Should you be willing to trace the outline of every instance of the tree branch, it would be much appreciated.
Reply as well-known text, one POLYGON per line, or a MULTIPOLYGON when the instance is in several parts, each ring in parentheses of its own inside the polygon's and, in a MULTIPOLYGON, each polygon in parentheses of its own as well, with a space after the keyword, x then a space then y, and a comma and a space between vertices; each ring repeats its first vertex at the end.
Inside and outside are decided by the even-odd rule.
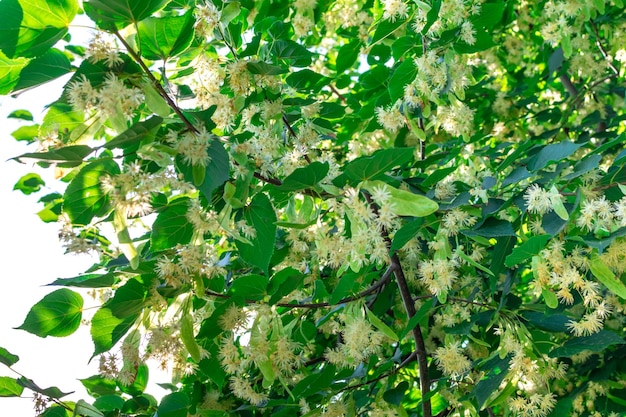
POLYGON ((160 82, 156 79, 150 70, 146 65, 141 58, 126 41, 117 29, 114 34, 124 46, 128 53, 140 66, 156 90, 166 102, 171 109, 172 109, 185 125, 187 129, 195 133, 199 133, 199 131, 182 112, 181 110, 164 89, 160 82))

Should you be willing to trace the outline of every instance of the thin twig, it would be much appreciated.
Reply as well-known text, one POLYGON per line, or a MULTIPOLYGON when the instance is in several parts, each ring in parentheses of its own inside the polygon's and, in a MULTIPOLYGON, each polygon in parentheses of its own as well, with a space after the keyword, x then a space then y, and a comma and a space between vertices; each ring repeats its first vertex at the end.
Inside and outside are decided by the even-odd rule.
POLYGON ((177 115, 189 130, 195 133, 199 133, 199 131, 182 112, 181 110, 165 90, 159 81, 154 76, 150 70, 146 65, 141 58, 126 41, 117 29, 114 34, 124 46, 129 54, 140 66, 146 75, 150 80, 153 86, 159 94, 165 100, 168 105, 177 115))
POLYGON ((593 20, 590 20, 590 23, 596 38, 596 44, 607 62, 607 64, 612 71, 613 71, 615 75, 619 75, 619 71, 613 64, 609 55, 601 42, 597 26, 593 20))
MULTIPOLYGON (((287 308, 296 308, 313 309, 333 306, 334 305, 338 305, 354 301, 361 299, 377 291, 385 285, 387 284, 393 272, 393 267, 389 266, 380 279, 369 287, 355 295, 344 298, 335 303, 324 302, 312 303, 277 303, 275 306, 287 308)), ((232 297, 228 295, 206 290, 204 295, 212 296, 217 298, 228 299, 232 297)), ((245 300, 246 304, 259 304, 259 301, 245 300)))

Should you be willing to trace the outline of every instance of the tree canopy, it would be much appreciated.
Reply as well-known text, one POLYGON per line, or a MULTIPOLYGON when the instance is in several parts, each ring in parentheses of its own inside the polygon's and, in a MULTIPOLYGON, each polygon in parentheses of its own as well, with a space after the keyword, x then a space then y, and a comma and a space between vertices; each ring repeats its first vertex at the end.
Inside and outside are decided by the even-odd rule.
MULTIPOLYGON (((58 222, 60 241, 68 254, 97 253, 99 261, 79 276, 49 279, 56 288, 33 307, 18 328, 44 338, 69 336, 88 321, 100 373, 81 381, 92 398, 66 402, 62 387, 41 388, 36 382, 10 372, 19 369, 18 356, 0 347, 0 362, 8 367, 0 378, 0 397, 34 392, 42 416, 327 416, 618 416, 626 414, 625 274, 626 268, 626 42, 626 15, 623 0, 335 0, 26 0, 0 0, 0 95, 18 94, 65 75, 67 83, 40 120, 24 109, 8 116, 24 122, 13 138, 32 144, 32 151, 15 157, 13 163, 32 163, 54 170, 66 187, 40 197, 42 222, 58 222), (168 394, 158 400, 146 392, 149 358, 157 361, 173 375, 168 394), (71 28, 77 16, 93 23, 93 37, 86 46, 72 37, 71 28), (101 300, 96 313, 82 310, 85 296, 101 300)), ((33 172, 15 184, 23 193, 41 193, 43 179, 33 172)))

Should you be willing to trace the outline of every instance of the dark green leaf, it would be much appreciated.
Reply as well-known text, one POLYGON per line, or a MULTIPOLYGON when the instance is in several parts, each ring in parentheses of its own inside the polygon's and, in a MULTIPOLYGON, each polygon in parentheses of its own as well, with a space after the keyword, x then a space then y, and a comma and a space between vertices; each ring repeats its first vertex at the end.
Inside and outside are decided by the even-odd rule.
POLYGON ((19 80, 13 88, 13 91, 21 90, 40 85, 57 78, 70 72, 72 68, 70 60, 62 51, 55 49, 51 49, 41 56, 30 61, 23 69, 20 74, 19 80))
POLYGON ((388 390, 383 393, 383 399, 388 403, 398 406, 400 405, 403 399, 405 394, 409 387, 409 383, 406 381, 402 381, 395 387, 388 390))
POLYGON ((403 247, 415 236, 416 236, 422 225, 423 221, 422 217, 414 220, 403 225, 394 235, 392 243, 390 249, 391 252, 395 252, 403 247))
POLYGON ((292 66, 299 67, 306 67, 310 65, 314 55, 308 49, 294 41, 282 39, 275 40, 271 47, 271 56, 281 60, 290 60, 292 66))
POLYGON ((79 294, 68 289, 59 289, 47 295, 32 307, 27 316, 23 324, 17 328, 30 332, 40 337, 45 337, 49 336, 60 337, 68 336, 76 331, 80 325, 82 315, 83 299, 79 294))
POLYGON ((533 159, 529 162, 528 167, 531 171, 536 171, 542 169, 550 163, 560 161, 570 156, 583 145, 567 141, 563 141, 558 143, 548 145, 541 149, 533 159))
POLYGON ((404 96, 405 86, 413 81, 417 73, 417 68, 413 59, 406 59, 397 66, 390 78, 388 88, 392 103, 404 96))
POLYGON ((5 55, 10 58, 19 57, 37 57, 48 51, 54 44, 65 36, 68 27, 78 11, 78 2, 74 0, 1 0, 0 5, 0 16, 2 16, 2 24, 0 28, 0 48, 5 55))
POLYGON ((275 212, 269 199, 265 194, 259 193, 253 199, 250 205, 244 209, 244 216, 247 224, 256 230, 256 236, 250 239, 252 245, 237 241, 236 242, 241 257, 247 262, 258 267, 267 274, 268 269, 271 257, 274 252, 274 248, 276 237, 276 217, 275 212))
POLYGON ((356 61, 359 55, 361 47, 361 42, 358 40, 354 40, 344 45, 342 45, 337 54, 336 63, 336 70, 337 74, 341 74, 351 67, 356 61))
POLYGON ((315 161, 304 167, 295 169, 290 175, 285 178, 282 184, 279 188, 282 191, 295 191, 313 187, 318 183, 325 178, 328 173, 329 167, 328 163, 323 163, 315 161))
POLYGON ((509 236, 516 236, 515 230, 510 222, 493 218, 489 218, 477 228, 470 230, 463 230, 460 232, 470 237, 473 236, 479 236, 487 238, 493 238, 509 236))
POLYGON ((269 282, 267 290, 268 294, 272 296, 268 303, 272 305, 278 302, 282 298, 298 288, 303 281, 305 277, 301 272, 290 267, 283 269, 274 274, 269 282))
POLYGON ((356 278, 355 274, 351 273, 347 273, 342 276, 337 284, 333 290, 332 290, 329 302, 332 305, 338 304, 342 299, 348 296, 353 294, 353 290, 355 286, 355 282, 356 278))
POLYGON ((550 357, 570 357, 587 350, 594 352, 601 352, 613 345, 626 343, 624 339, 614 332, 607 330, 602 330, 590 336, 576 337, 565 342, 563 346, 553 349, 549 354, 550 357))
POLYGON ((111 349, 128 331, 132 326, 137 318, 137 316, 130 316, 123 319, 114 316, 110 309, 102 306, 96 313, 92 319, 91 324, 91 334, 95 349, 93 355, 95 356, 111 349))
POLYGON ((31 380, 24 377, 21 377, 16 380, 20 385, 33 391, 44 395, 45 396, 56 399, 59 399, 70 394, 71 393, 66 393, 62 392, 59 388, 55 387, 51 387, 44 389, 41 388, 37 385, 31 380))
POLYGON ((93 149, 85 145, 71 145, 59 149, 51 150, 47 152, 26 153, 17 157, 12 158, 22 163, 21 158, 30 158, 45 162, 56 163, 63 167, 72 167, 77 166, 83 163, 83 159, 91 153, 93 152, 93 149))
POLYGON ((110 208, 108 196, 104 192, 101 187, 103 176, 112 176, 120 173, 119 166, 113 161, 108 159, 93 162, 83 167, 70 183, 67 188, 64 195, 63 211, 67 214, 73 224, 80 225, 88 225, 94 217, 104 216, 110 208))
POLYGON ((413 160, 414 148, 389 148, 391 149, 380 150, 371 155, 355 159, 344 166, 344 173, 333 181, 337 186, 342 187, 348 181, 356 184, 361 181, 377 179, 381 177, 387 172, 394 168, 409 162, 413 160))
POLYGON ((83 6, 87 15, 101 27, 108 30, 116 27, 120 29, 132 23, 137 23, 150 16, 157 11, 165 6, 170 0, 89 0, 88 2, 84 2, 83 6))
POLYGON ((326 364, 320 371, 307 376, 297 383, 292 390, 292 393, 295 398, 306 398, 307 396, 315 394, 316 392, 326 390, 331 384, 335 375, 336 367, 330 364, 326 364))
POLYGON ((187 417, 187 415, 189 404, 189 399, 186 393, 180 392, 174 392, 176 393, 169 394, 164 397, 159 405, 157 413, 159 417, 187 417))
POLYGON ((521 316, 536 328, 550 332, 568 332, 567 323, 571 320, 567 316, 560 314, 545 314, 541 312, 531 311, 524 311, 521 316))
POLYGON ((10 367, 11 366, 19 361, 19 357, 18 356, 11 353, 9 351, 2 347, 0 347, 0 363, 10 367))
POLYGON ((116 280, 115 274, 111 272, 103 274, 87 274, 69 278, 59 278, 47 285, 54 286, 65 286, 85 288, 103 288, 110 287, 115 284, 116 280))
MULTIPOLYGON (((203 182, 197 187, 209 201, 212 201, 212 192, 226 182, 230 176, 230 168, 229 155, 220 142, 214 139, 209 147, 207 153, 211 159, 204 172, 203 182)), ((179 170, 188 182, 194 182, 194 174, 193 167, 184 163, 180 158, 177 158, 177 166, 179 170)))
POLYGON ((521 245, 513 249, 512 253, 506 257, 505 266, 512 267, 520 264, 526 260, 537 254, 544 249, 551 236, 549 235, 542 235, 538 236, 533 236, 521 245))
POLYGON ((194 35, 194 27, 195 21, 193 10, 189 10, 186 14, 178 16, 149 17, 141 21, 138 25, 138 37, 140 41, 142 56, 147 59, 151 60, 166 59, 181 53, 187 49, 190 45, 194 35))
POLYGON ((24 387, 21 385, 13 378, 2 376, 0 376, 0 397, 18 397, 22 394, 24 387))
POLYGON ((54 406, 50 407, 41 414, 40 417, 70 417, 69 411, 64 408, 60 406, 54 406))
POLYGON ((272 65, 262 61, 258 61, 256 62, 248 62, 247 67, 248 71, 253 74, 266 75, 278 75, 283 74, 288 72, 288 69, 280 66, 272 65))
POLYGON ((153 225, 151 236, 151 247, 153 251, 160 251, 175 247, 178 244, 185 244, 189 242, 193 234, 193 227, 186 217, 189 206, 189 198, 179 198, 169 203, 166 209, 159 213, 153 225))
POLYGON ((122 319, 137 314, 143 310, 146 296, 146 288, 136 279, 130 279, 121 287, 116 290, 113 298, 108 301, 105 305, 115 317, 122 319))
POLYGON ((297 90, 307 92, 318 92, 322 87, 328 83, 329 79, 322 75, 308 69, 304 69, 299 71, 291 73, 286 79, 286 83, 297 90))
POLYGON ((21 177, 15 185, 13 190, 18 190, 27 195, 31 194, 40 190, 45 183, 38 174, 34 173, 30 173, 21 177))
POLYGON ((593 154, 586 157, 577 163, 573 168, 573 172, 567 175, 562 179, 566 180, 570 180, 576 178, 585 174, 595 169, 597 169, 602 158, 602 156, 598 154, 593 154))
POLYGON ((268 278, 260 275, 246 275, 234 279, 232 284, 227 293, 238 300, 246 300, 257 301, 263 299, 267 294, 268 278))
POLYGON ((119 148, 123 149, 130 145, 141 142, 145 138, 151 138, 156 132, 163 121, 161 117, 157 116, 153 116, 145 121, 138 122, 134 124, 129 128, 103 145, 102 147, 108 149, 119 148))
POLYGON ((114 411, 121 410, 125 402, 123 398, 117 395, 106 395, 99 397, 95 400, 94 405, 98 409, 105 412, 109 412, 114 411))
POLYGON ((7 118, 11 118, 29 121, 34 121, 33 116, 31 112, 27 110, 22 109, 20 110, 16 110, 10 113, 7 117, 7 118))
POLYGON ((382 21, 376 26, 376 30, 373 36, 370 41, 370 44, 373 44, 391 35, 395 31, 408 21, 405 19, 397 19, 392 21, 391 19, 387 19, 382 21))
POLYGON ((499 389, 500 385, 508 373, 511 356, 507 356, 501 359, 498 355, 489 360, 481 367, 487 371, 487 374, 477 383, 472 392, 478 402, 478 406, 482 408, 483 404, 487 401, 491 394, 499 389))
POLYGON ((500 1, 493 3, 485 3, 481 5, 480 9, 480 13, 476 16, 470 19, 476 29, 493 29, 502 19, 506 3, 502 1, 500 1))

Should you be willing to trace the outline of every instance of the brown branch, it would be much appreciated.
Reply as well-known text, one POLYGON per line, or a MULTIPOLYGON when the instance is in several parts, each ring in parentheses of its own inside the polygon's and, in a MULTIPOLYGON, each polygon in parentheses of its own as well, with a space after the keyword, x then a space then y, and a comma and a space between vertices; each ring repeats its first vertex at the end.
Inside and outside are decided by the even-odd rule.
POLYGON ((344 103, 347 101, 346 97, 339 92, 334 85, 330 84, 328 84, 329 89, 344 103))
POLYGON ((414 350, 410 355, 394 368, 393 369, 378 376, 374 378, 355 385, 348 386, 341 389, 337 392, 337 394, 345 391, 362 387, 379 381, 396 373, 403 368, 413 361, 417 356, 414 350))
POLYGON ((607 63, 607 64, 616 76, 619 75, 619 71, 613 64, 610 57, 607 52, 600 40, 600 38, 597 26, 593 20, 590 20, 590 23, 596 38, 596 44, 601 52, 607 63))
POLYGON ((569 77, 566 73, 562 73, 559 77, 563 85, 570 95, 572 97, 577 97, 579 93, 577 89, 572 82, 569 77))
MULTIPOLYGON (((415 351, 418 362, 420 388, 423 401, 422 406, 423 417, 432 417, 432 408, 429 396, 430 390, 430 381, 428 373, 427 351, 426 350, 424 338, 419 323, 412 330, 413 337, 415 344, 415 351)), ((391 263, 390 267, 393 271, 407 315, 409 322, 416 313, 415 305, 397 253, 394 253, 390 258, 391 263)), ((376 215, 378 215, 378 208, 369 194, 364 192, 364 195, 368 203, 376 215)), ((382 227, 381 234, 385 241, 388 249, 390 249, 392 243, 386 228, 382 227)))
POLYGON ((171 109, 172 109, 185 125, 187 129, 195 133, 199 133, 199 131, 182 112, 181 110, 165 90, 159 81, 154 76, 150 70, 146 65, 141 58, 126 41, 117 29, 114 34, 124 46, 129 54, 140 66, 146 75, 150 80, 153 86, 159 94, 166 102, 171 109))

